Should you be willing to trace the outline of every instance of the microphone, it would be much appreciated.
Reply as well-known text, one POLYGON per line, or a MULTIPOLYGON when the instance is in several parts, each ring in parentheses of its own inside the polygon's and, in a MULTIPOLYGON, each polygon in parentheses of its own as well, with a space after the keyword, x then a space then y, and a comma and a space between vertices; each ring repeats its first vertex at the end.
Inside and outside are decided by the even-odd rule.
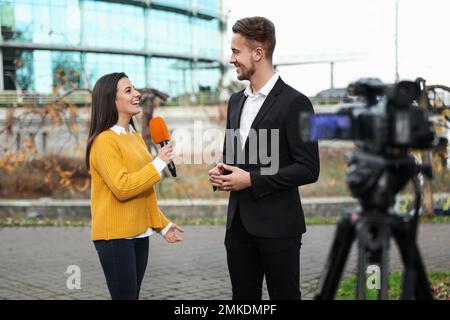
MULTIPOLYGON (((170 138, 170 134, 166 124, 162 117, 156 117, 151 119, 149 123, 150 133, 152 139, 155 144, 160 144, 161 147, 163 147, 169 143, 170 138)), ((171 161, 168 165, 168 168, 172 176, 177 177, 175 164, 171 161)))

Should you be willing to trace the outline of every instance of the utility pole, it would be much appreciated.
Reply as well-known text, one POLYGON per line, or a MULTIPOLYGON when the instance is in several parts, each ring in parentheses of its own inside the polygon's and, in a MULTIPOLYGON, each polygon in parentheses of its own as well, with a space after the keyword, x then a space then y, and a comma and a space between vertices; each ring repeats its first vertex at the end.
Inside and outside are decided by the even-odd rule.
MULTIPOLYGON (((0 91, 3 91, 4 89, 4 75, 3 58, 3 50, 0 46, 0 91)), ((2 42, 2 35, 0 31, 0 42, 2 42)))
POLYGON ((330 64, 330 88, 333 89, 334 89, 334 61, 331 61, 330 64))
POLYGON ((395 5, 395 82, 398 83, 399 81, 398 62, 398 0, 396 0, 395 5))

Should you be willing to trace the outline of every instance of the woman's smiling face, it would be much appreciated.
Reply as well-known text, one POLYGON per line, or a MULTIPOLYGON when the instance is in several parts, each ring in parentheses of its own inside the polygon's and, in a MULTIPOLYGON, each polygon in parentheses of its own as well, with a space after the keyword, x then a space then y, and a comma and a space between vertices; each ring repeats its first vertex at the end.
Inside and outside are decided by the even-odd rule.
POLYGON ((120 79, 117 85, 116 99, 115 99, 117 110, 119 114, 125 114, 129 116, 133 116, 141 112, 140 101, 141 93, 136 90, 129 79, 126 77, 122 77, 124 78, 120 79))

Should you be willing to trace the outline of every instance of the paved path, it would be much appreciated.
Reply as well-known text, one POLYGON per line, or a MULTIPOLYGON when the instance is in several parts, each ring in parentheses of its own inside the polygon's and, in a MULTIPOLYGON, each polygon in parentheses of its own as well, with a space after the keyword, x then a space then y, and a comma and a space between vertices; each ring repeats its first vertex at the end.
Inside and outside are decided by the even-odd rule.
MULTIPOLYGON (((106 284, 95 249, 89 237, 90 228, 35 227, 37 228, 0 228, 0 299, 109 299, 106 284), (78 265, 81 271, 81 289, 69 290, 66 285, 67 277, 66 271, 69 265, 78 265)), ((164 242, 158 234, 151 238, 149 263, 141 292, 141 299, 231 299, 231 290, 226 263, 223 226, 186 226, 185 241, 175 245, 170 245, 164 242)), ((334 226, 309 226, 308 231, 303 238, 303 246, 301 252, 301 279, 302 293, 305 299, 311 298, 314 292, 333 237, 334 226)), ((422 225, 419 232, 419 245, 428 271, 450 271, 450 223, 439 225, 422 225)), ((396 270, 401 267, 396 247, 392 245, 391 256, 391 267, 396 270)), ((347 266, 347 273, 355 269, 355 247, 347 266)), ((264 299, 269 298, 264 288, 264 299)))

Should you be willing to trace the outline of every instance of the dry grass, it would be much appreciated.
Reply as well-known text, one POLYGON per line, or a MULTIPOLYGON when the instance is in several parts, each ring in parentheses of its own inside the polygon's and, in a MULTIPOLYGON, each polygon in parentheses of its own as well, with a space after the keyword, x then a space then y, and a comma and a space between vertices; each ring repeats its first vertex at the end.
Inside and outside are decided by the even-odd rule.
POLYGON ((72 158, 53 156, 49 156, 41 160, 34 160, 19 165, 10 173, 0 168, 0 197, 7 198, 37 198, 42 197, 65 198, 88 198, 90 194, 89 184, 90 185, 89 175, 85 169, 83 159, 72 158))
MULTIPOLYGON (((65 158, 54 156, 38 161, 31 161, 15 168, 11 175, 0 168, 0 198, 35 198, 42 197, 65 198, 89 198, 90 193, 89 184, 89 177, 84 167, 83 159, 65 158), (59 166, 60 171, 71 173, 71 183, 69 187, 65 186, 54 165, 56 162, 59 166), (49 166, 49 159, 54 163, 49 166)), ((178 178, 174 179, 170 177, 161 181, 157 187, 158 198, 176 198, 180 199, 199 198, 227 198, 229 193, 221 192, 213 192, 208 180, 208 172, 213 165, 177 165, 178 178)), ((320 148, 321 170, 319 179, 316 183, 300 187, 302 197, 351 196, 345 183, 347 172, 347 161, 344 155, 350 149, 336 148, 320 148)), ((432 185, 434 192, 450 192, 450 177, 449 170, 441 166, 436 158, 434 163, 434 178, 432 185)))

